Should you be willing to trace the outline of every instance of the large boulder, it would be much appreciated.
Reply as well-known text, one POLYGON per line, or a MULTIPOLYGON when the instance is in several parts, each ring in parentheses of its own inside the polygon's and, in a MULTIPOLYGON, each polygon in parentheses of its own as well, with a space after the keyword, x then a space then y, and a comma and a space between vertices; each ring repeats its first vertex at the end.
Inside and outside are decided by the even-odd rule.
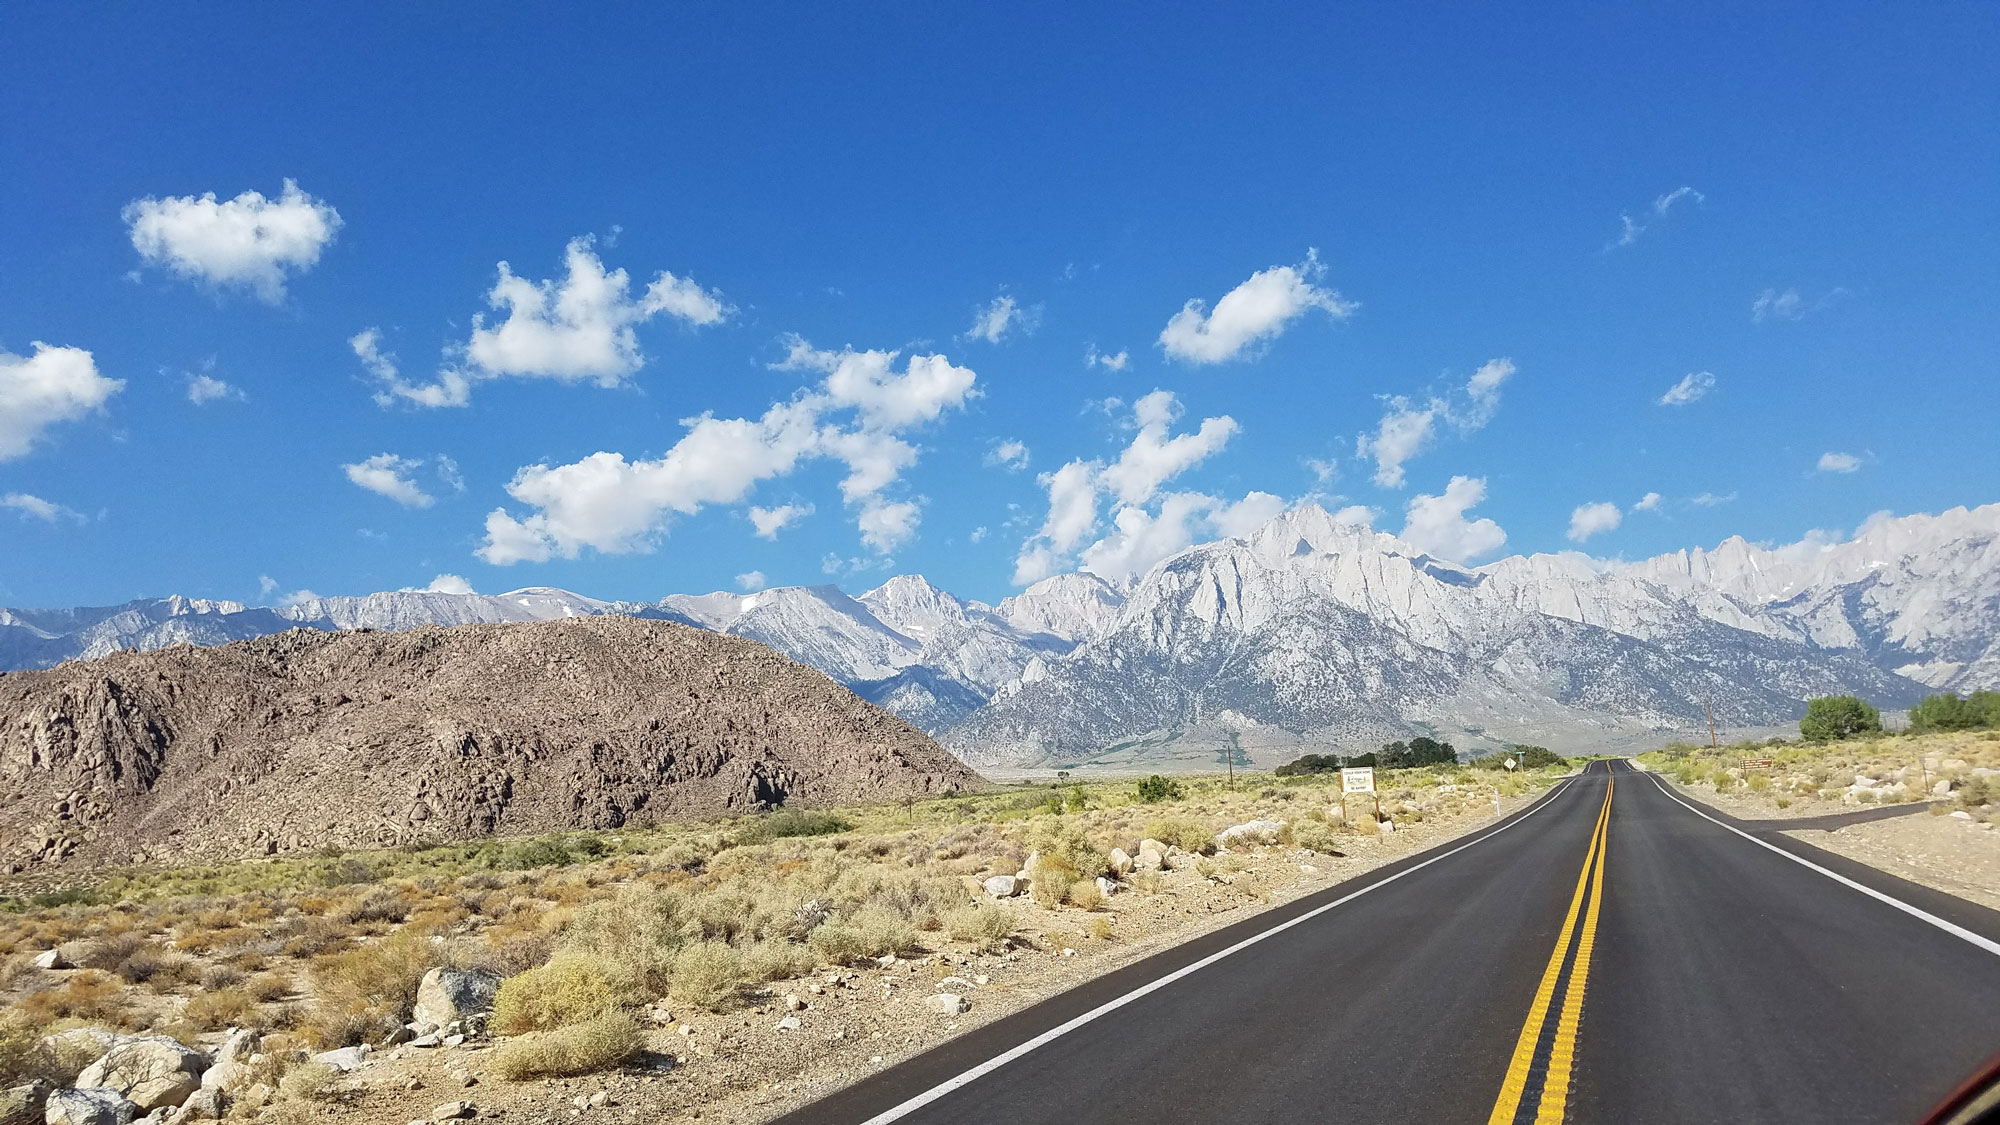
POLYGON ((124 1039, 77 1076, 78 1088, 110 1088, 131 1101, 142 1114, 160 1107, 177 1107, 200 1086, 200 1080, 209 1063, 206 1054, 163 1035, 124 1039))
POLYGON ((192 1125, 190 1123, 220 1120, 225 1116, 227 1105, 222 1089, 205 1086, 193 1094, 166 1118, 168 1125, 192 1125))
POLYGON ((1028 881, 1012 875, 995 875, 984 880, 982 886, 985 893, 990 897, 996 899, 1012 897, 1019 894, 1028 881))
POLYGON ((1148 838, 1141 841, 1136 864, 1138 870, 1158 870, 1165 866, 1168 849, 1167 845, 1155 839, 1148 838))
POLYGON ((1133 870, 1135 861, 1122 847, 1113 847, 1109 854, 1109 863, 1113 871, 1120 877, 1130 874, 1133 870))
POLYGON ((367 1044, 361 1044, 323 1052, 312 1056, 310 1061, 330 1068, 340 1073, 350 1073, 361 1068, 367 1061, 372 1050, 367 1044))
POLYGON ((44 1121, 47 1125, 130 1125, 138 1115, 138 1107, 117 1090, 102 1088, 78 1088, 53 1091, 46 1101, 44 1121))
POLYGON ((1276 844, 1286 824, 1282 821, 1259 819, 1235 825, 1225 829, 1216 836, 1218 846, 1225 849, 1235 846, 1276 844))
POLYGON ((490 1012, 502 978, 492 972, 435 967, 425 974, 420 983, 413 1013, 413 1024, 433 1029, 441 1028, 476 1014, 490 1012))
POLYGON ((43 1122, 45 1104, 52 1089, 51 1085, 44 1080, 37 1079, 28 1083, 0 1090, 0 1125, 39 1125, 43 1122))

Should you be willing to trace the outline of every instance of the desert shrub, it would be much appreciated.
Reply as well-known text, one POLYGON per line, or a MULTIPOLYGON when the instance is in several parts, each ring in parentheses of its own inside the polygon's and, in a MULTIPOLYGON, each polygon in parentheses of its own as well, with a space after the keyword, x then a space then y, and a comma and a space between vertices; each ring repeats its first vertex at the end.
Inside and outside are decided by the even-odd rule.
POLYGON ((293 984, 290 978, 279 972, 266 972, 251 979, 246 986, 246 992, 254 999, 260 1002, 269 1002, 277 1000, 291 993, 293 984))
POLYGON ((1075 880, 1067 889, 1066 900, 1069 904, 1087 911, 1095 911, 1101 909, 1106 898, 1093 879, 1075 880))
POLYGON ((1722 792, 1732 789, 1736 783, 1736 779, 1723 768, 1718 768, 1713 771, 1710 779, 1716 790, 1722 792))
POLYGON ((1329 824, 1314 820, 1302 820, 1288 826, 1292 834, 1292 841, 1296 846, 1320 853, 1337 853, 1338 836, 1329 824))
POLYGON ((574 1076, 609 1069, 638 1053, 643 1048, 643 1038, 636 1022, 624 1012, 609 1012, 584 1022, 530 1034, 502 1043, 495 1053, 495 1069, 503 1078, 514 1081, 574 1076))
POLYGON ((794 978, 802 976, 814 969, 817 959, 813 952, 805 945, 781 939, 772 939, 755 943, 743 952, 744 973, 747 979, 757 982, 794 978))
POLYGON ((984 949, 990 949, 1004 942, 1013 932, 1017 923, 1013 911, 996 903, 977 903, 958 908, 947 913, 943 919, 946 931, 953 940, 972 944, 984 949))
POLYGON ((202 988, 209 990, 224 990, 238 987, 247 979, 247 975, 234 965, 224 963, 209 966, 202 974, 202 988))
POLYGON ((1752 773, 1744 779, 1747 786, 1750 790, 1760 792, 1766 790, 1771 786, 1769 777, 1761 773, 1752 773))
POLYGON ((1084 878, 1094 878, 1109 871, 1108 853, 1095 845, 1079 826, 1059 822, 1041 826, 1032 839, 1033 847, 1042 854, 1036 870, 1029 873, 1037 883, 1049 876, 1066 876, 1068 881, 1084 878))
POLYGON ((494 1029, 503 1035, 515 1035, 530 1031, 547 1030, 593 1019, 618 1008, 622 1002, 636 1002, 644 997, 620 995, 598 963, 574 953, 562 953, 547 964, 503 981, 495 999, 494 1029))
POLYGON ((688 904, 683 896, 644 883, 625 887, 612 898, 589 904, 578 912, 562 939, 562 949, 584 955, 610 967, 607 973, 624 993, 643 989, 655 995, 666 989, 674 954, 684 940, 683 927, 688 904))
POLYGON ((674 960, 669 991, 675 999, 711 1011, 719 1011, 735 996, 744 976, 742 958, 735 949, 721 942, 698 942, 682 948, 674 960))
POLYGON ((1045 908, 1054 909, 1060 907, 1066 899, 1070 881, 1068 872, 1049 863, 1045 862, 1037 866, 1036 873, 1029 885, 1029 893, 1032 900, 1045 908))
POLYGON ((320 1100, 329 1094, 338 1074, 332 1067, 321 1063, 307 1062, 289 1069, 278 1082, 278 1092, 289 1100, 307 1102, 320 1100))
POLYGON ((850 831, 854 826, 851 821, 832 813, 804 810, 782 809, 753 821, 735 834, 735 840, 739 845, 769 842, 777 839, 829 835, 850 831))
POLYGON ((386 1032, 409 1020, 419 983, 424 974, 438 963, 439 953, 430 941, 405 929, 379 941, 315 959, 312 966, 313 987, 320 1001, 319 1040, 323 1045, 342 1046, 368 1038, 377 1031, 386 1032))
POLYGON ((1213 835, 1204 824, 1185 818, 1170 818, 1154 821, 1147 827, 1146 835, 1167 845, 1179 847, 1186 851, 1207 854, 1214 852, 1213 835))
POLYGON ((819 958, 829 964, 844 965, 857 960, 864 955, 866 941, 855 928, 840 922, 827 922, 814 929, 808 937, 808 947, 819 958))
POLYGON ((1179 782, 1160 775, 1154 774, 1143 779, 1138 783, 1137 794, 1139 801, 1146 803, 1156 803, 1180 799, 1185 790, 1179 782))
POLYGON ((55 1083, 66 1080, 57 1074, 57 1060, 53 1051, 42 1043, 43 1029, 21 1012, 0 1012, 0 1090, 41 1077, 55 1083))
POLYGON ((202 1031, 211 1031, 236 1026, 250 1026, 258 1009, 257 1001, 247 992, 237 987, 199 992, 188 1000, 183 1017, 202 1031))
POLYGON ((121 980, 99 970, 80 970, 61 984, 32 993, 17 1004, 17 1008, 33 1020, 46 1024, 62 1019, 120 1024, 125 1012, 121 980))
POLYGON ((560 841, 545 839, 534 839, 510 844, 502 847, 493 861, 497 867, 509 870, 530 870, 539 868, 567 866, 574 862, 574 856, 560 841))

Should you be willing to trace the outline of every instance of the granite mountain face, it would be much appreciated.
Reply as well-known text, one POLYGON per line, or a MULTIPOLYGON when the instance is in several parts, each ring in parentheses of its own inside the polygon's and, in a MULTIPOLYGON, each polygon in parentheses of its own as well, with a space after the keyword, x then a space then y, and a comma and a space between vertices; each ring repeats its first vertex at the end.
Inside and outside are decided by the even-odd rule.
POLYGON ((1474 568, 1433 559, 1389 534, 1344 525, 1310 504, 1274 519, 1251 535, 1187 548, 1124 589, 1084 572, 1051 578, 993 606, 957 597, 909 574, 854 598, 829 585, 668 597, 656 602, 606 602, 543 587, 490 596, 409 591, 310 600, 277 609, 173 597, 93 610, 0 611, 0 664, 21 669, 130 648, 217 643, 299 626, 325 630, 533 620, 613 614, 670 620, 761 641, 931 732, 968 762, 987 767, 1085 763, 1218 765, 1227 752, 1268 764, 1315 747, 1354 747, 1415 732, 1448 733, 1469 748, 1523 740, 1576 749, 1696 726, 1711 706, 1720 725, 1741 728, 1786 725, 1812 694, 1852 691, 1894 708, 1930 691, 2000 687, 2000 505, 1873 521, 1850 540, 1767 548, 1736 540, 1632 563, 1609 563, 1575 554, 1515 556, 1474 568))

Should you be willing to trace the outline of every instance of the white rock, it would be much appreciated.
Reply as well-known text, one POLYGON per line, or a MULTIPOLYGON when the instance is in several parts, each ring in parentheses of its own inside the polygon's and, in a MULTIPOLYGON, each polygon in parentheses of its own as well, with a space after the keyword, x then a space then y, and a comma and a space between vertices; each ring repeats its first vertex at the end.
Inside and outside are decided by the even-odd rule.
POLYGON ((1120 847, 1113 847, 1109 854, 1109 859, 1112 870, 1121 876, 1129 874, 1133 871, 1135 863, 1132 857, 1120 847))
POLYGON ((1972 815, 1968 812, 1964 810, 1954 810, 1949 814, 1952 818, 1969 821, 1973 819, 1972 815))
POLYGON ((138 1115, 138 1107, 117 1090, 87 1087, 54 1091, 49 1095, 44 1112, 46 1125, 130 1125, 138 1115))
POLYGON ((803 1010, 807 1006, 802 998, 795 994, 786 994, 783 999, 783 1004, 788 1012, 797 1012, 803 1010))
POLYGON ((1168 850, 1168 846, 1157 840, 1148 838, 1141 841, 1135 867, 1139 870, 1157 870, 1165 866, 1168 850))
POLYGON ((1226 848, 1236 845, 1251 844, 1267 845, 1277 842, 1286 822, 1275 820, 1259 819, 1232 826, 1225 829, 1216 836, 1217 845, 1226 848))
POLYGON ((166 1118, 168 1125, 188 1125, 193 1122, 220 1120, 224 1116, 226 1105, 222 1089, 205 1086, 191 1095, 166 1118))
POLYGON ((440 1028, 473 1015, 491 1011, 501 979, 497 974, 476 970, 462 970, 440 967, 429 970, 421 980, 413 1010, 413 1022, 433 1028, 440 1028))
POLYGON ((797 1016, 788 1015, 784 1017, 774 1026, 777 1031, 796 1031, 802 1027, 802 1023, 797 1016))
POLYGON ((476 1115, 476 1106, 468 1101, 454 1101, 441 1104, 433 1108, 430 1115, 432 1120, 443 1121, 469 1119, 476 1115))
POLYGON ((200 1080, 209 1063, 205 1054, 168 1037, 148 1037, 124 1039, 83 1070, 76 1080, 78 1088, 109 1088, 128 1098, 142 1113, 162 1107, 177 1107, 200 1087, 200 1080))
POLYGON ((982 887, 988 896, 995 899, 1012 897, 1020 894, 1027 880, 1011 875, 996 875, 983 880, 982 887))
POLYGON ((1384 834, 1392 834, 1396 831, 1395 824, 1392 820, 1384 819, 1378 825, 1379 831, 1384 834))
POLYGON ((342 1073, 348 1073, 356 1070, 365 1064, 372 1050, 364 1044, 325 1052, 312 1056, 311 1061, 327 1066, 342 1073))
POLYGON ((1095 879, 1095 883, 1100 893, 1107 898, 1115 894, 1121 888, 1117 882, 1107 877, 1100 876, 1095 879))
POLYGON ((48 970, 56 970, 67 969, 72 967, 62 956, 60 949, 53 948, 36 955, 32 960, 33 966, 39 969, 48 970))
POLYGON ((1953 786, 1951 781, 1947 779, 1941 779, 1932 786, 1931 792, 1938 797, 1948 797, 1952 791, 1953 786))
POLYGON ((964 997, 953 993, 940 993, 928 997, 925 1002, 928 1009, 937 1014, 956 1015, 969 1011, 970 1003, 964 997))

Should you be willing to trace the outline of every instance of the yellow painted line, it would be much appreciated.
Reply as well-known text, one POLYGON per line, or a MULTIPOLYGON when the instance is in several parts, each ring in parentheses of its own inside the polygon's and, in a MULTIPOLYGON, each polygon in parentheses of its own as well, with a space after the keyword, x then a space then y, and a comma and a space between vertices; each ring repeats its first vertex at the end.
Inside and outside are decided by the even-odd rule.
MULTIPOLYGON (((1562 1125, 1570 1086, 1580 1019, 1601 905, 1603 875, 1609 832, 1600 828, 1589 904, 1585 913, 1575 961, 1567 983, 1565 999, 1542 1088, 1535 1125, 1562 1125)), ((1607 813, 1615 790, 1615 777, 1607 785, 1606 809, 1607 813)))
POLYGON ((1535 1048, 1546 1020, 1566 954, 1585 906, 1605 834, 1611 802, 1611 791, 1607 785, 1607 791, 1567 913, 1522 1029, 1499 1095, 1489 1119, 1489 1125, 1511 1125, 1527 1091, 1535 1048))

